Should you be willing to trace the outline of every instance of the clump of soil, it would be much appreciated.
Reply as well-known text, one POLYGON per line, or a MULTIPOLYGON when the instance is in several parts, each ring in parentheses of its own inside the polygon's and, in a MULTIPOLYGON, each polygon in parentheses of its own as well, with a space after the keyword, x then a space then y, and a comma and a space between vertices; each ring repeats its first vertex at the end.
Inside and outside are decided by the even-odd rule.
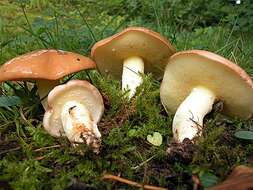
POLYGON ((176 143, 174 142, 170 144, 166 151, 167 154, 167 158, 169 162, 181 162, 187 164, 191 162, 192 161, 194 152, 196 152, 197 148, 197 147, 192 141, 188 139, 183 139, 185 140, 181 143, 176 143))

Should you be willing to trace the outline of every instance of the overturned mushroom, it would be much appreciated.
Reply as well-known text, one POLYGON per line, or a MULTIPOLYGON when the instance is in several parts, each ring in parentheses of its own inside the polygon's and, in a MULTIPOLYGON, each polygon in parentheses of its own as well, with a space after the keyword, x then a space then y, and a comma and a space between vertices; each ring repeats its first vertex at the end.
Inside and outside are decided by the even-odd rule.
POLYGON ((84 142, 91 146, 94 150, 94 152, 98 152, 100 144, 100 139, 101 135, 97 127, 97 124, 100 120, 102 116, 104 109, 103 101, 102 97, 97 89, 87 81, 76 80, 72 80, 65 84, 56 86, 53 90, 51 90, 48 96, 48 107, 44 116, 43 121, 43 126, 52 136, 59 137, 65 134, 72 144, 84 143, 84 142))
POLYGON ((130 27, 115 35, 100 41, 95 44, 92 49, 91 55, 97 64, 99 70, 103 75, 110 74, 117 79, 122 79, 122 90, 130 89, 129 98, 131 98, 135 93, 136 89, 142 82, 142 78, 141 74, 145 72, 152 72, 156 78, 160 77, 163 73, 164 68, 169 58, 175 51, 174 47, 170 43, 169 41, 159 34, 150 30, 144 28, 138 27, 130 27))
MULTIPOLYGON (((59 84, 59 79, 60 79, 69 74, 77 72, 81 70, 87 69, 91 69, 95 68, 95 64, 92 60, 87 57, 75 53, 59 50, 48 49, 50 50, 40 50, 31 52, 17 57, 12 59, 4 64, 0 68, 0 82, 9 80, 13 81, 22 80, 35 80, 37 85, 40 98, 45 97, 53 87, 59 84)), ((46 109, 47 104, 45 99, 42 104, 45 109, 46 109)))
POLYGON ((200 50, 193 50, 176 53, 171 57, 167 66, 166 67, 160 90, 160 94, 162 103, 168 113, 175 113, 173 121, 173 134, 176 141, 181 142, 187 138, 191 140, 195 137, 201 135, 203 123, 203 119, 206 114, 210 112, 215 101, 222 101, 224 104, 224 108, 222 112, 230 116, 236 116, 245 119, 250 118, 253 113, 253 83, 251 79, 244 70, 235 64, 224 58, 211 52, 200 50))

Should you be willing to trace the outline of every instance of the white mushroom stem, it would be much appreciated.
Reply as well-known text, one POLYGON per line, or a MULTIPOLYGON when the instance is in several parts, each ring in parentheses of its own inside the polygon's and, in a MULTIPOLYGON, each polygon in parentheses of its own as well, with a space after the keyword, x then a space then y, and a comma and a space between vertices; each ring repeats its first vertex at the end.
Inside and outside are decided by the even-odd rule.
POLYGON ((191 92, 185 100, 181 103, 176 112, 173 121, 173 135, 176 141, 179 142, 183 142, 183 140, 187 138, 191 140, 195 137, 199 136, 202 132, 203 120, 204 116, 212 110, 212 107, 214 102, 216 98, 215 94, 211 91, 205 88, 201 87, 197 87, 191 90, 191 92))
POLYGON ((97 123, 94 123, 93 119, 89 111, 86 107, 85 105, 81 104, 76 101, 69 101, 64 104, 64 105, 61 111, 61 119, 64 131, 69 140, 74 143, 83 143, 85 138, 86 143, 94 148, 95 151, 99 148, 100 144, 100 139, 101 135, 97 127, 97 123))
POLYGON ((128 95, 129 99, 133 97, 136 91, 136 89, 143 81, 141 74, 145 73, 144 72, 144 63, 141 57, 133 56, 124 60, 123 64, 122 81, 122 90, 130 90, 128 95))
POLYGON ((41 103, 46 111, 48 106, 47 101, 47 97, 46 97, 51 90, 56 86, 59 85, 59 80, 51 80, 53 81, 45 80, 37 80, 36 83, 38 90, 38 92, 40 99, 44 99, 41 102, 41 103))

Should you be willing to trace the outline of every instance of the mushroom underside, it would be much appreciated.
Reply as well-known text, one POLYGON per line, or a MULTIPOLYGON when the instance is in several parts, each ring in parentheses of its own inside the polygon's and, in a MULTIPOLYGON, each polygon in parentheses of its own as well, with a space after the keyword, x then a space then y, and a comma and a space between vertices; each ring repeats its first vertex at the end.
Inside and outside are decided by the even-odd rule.
POLYGON ((85 143, 93 148, 94 152, 98 152, 100 141, 101 135, 97 127, 97 123, 98 123, 102 115, 104 109, 103 106, 103 102, 102 98, 97 89, 86 81, 73 80, 64 85, 60 85, 56 87, 49 93, 48 98, 49 107, 44 116, 43 123, 46 130, 52 135, 56 137, 65 136, 74 144, 85 143))

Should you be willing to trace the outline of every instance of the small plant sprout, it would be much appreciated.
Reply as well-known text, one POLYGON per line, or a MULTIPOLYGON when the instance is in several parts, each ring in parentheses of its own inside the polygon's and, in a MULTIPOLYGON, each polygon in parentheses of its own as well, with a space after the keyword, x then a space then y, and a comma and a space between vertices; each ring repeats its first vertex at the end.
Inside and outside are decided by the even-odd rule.
POLYGON ((134 96, 136 89, 142 82, 142 78, 141 74, 145 72, 152 72, 156 78, 160 77, 162 74, 165 66, 170 56, 175 53, 175 49, 170 43, 169 41, 159 34, 150 30, 144 28, 138 27, 130 27, 119 33, 108 38, 102 40, 96 43, 92 48, 91 55, 97 64, 98 69, 104 76, 109 74, 113 76, 117 79, 122 79, 122 90, 126 90, 129 89, 130 91, 128 95, 130 98, 134 96))
POLYGON ((191 140, 196 137, 202 134, 203 119, 212 109, 213 104, 217 101, 221 101, 225 104, 222 112, 230 116, 236 116, 245 119, 252 117, 253 111, 253 83, 251 79, 243 69, 226 59, 216 54, 207 51, 199 50, 191 50, 174 54, 170 59, 165 71, 160 90, 160 94, 162 103, 168 113, 175 113, 172 127, 174 138, 177 142, 183 142, 183 140, 187 138, 191 140))
POLYGON ((48 133, 55 137, 59 137, 63 135, 67 137, 74 145, 85 142, 88 145, 97 153, 99 152, 100 142, 101 135, 98 129, 97 124, 100 120, 102 116, 104 110, 104 106, 102 97, 98 90, 92 85, 86 81, 76 80, 72 80, 65 84, 56 86, 55 88, 51 90, 48 96, 48 107, 44 116, 43 121, 43 125, 48 133))
POLYGON ((160 146, 161 145, 163 140, 162 135, 158 132, 154 132, 153 135, 148 135, 147 137, 147 141, 153 145, 156 146, 160 146))
MULTIPOLYGON (((87 69, 91 69, 95 68, 96 64, 92 60, 87 57, 75 53, 59 50, 50 49, 48 50, 39 50, 28 53, 17 57, 10 60, 3 65, 0 69, 0 82, 11 80, 13 81, 22 80, 31 80, 36 81, 37 86, 39 95, 41 99, 45 97, 49 92, 52 88, 59 84, 59 80, 65 76, 69 74, 77 72, 81 70, 87 69)), ((42 100, 42 104, 45 109, 47 108, 47 104, 46 99, 42 100)))

